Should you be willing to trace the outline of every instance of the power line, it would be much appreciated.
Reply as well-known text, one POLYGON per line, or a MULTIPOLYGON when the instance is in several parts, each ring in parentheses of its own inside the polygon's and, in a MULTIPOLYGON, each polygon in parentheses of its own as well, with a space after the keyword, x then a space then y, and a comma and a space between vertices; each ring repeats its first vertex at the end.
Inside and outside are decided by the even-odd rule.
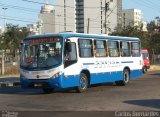
MULTIPOLYGON (((1 3, 0 2, 0 6, 11 7, 9 8, 17 9, 25 11, 34 12, 36 12, 37 9, 33 9, 17 6, 12 5, 8 5, 1 3)), ((37 23, 33 21, 29 20, 31 19, 22 20, 25 18, 20 19, 22 18, 8 17, 7 20, 11 20, 24 22, 37 23)), ((43 4, 44 6, 44 3, 32 1, 30 0, 21 0, 24 1, 32 3, 41 4, 42 5, 43 4)), ((111 9, 113 10, 110 10, 110 15, 109 13, 108 17, 113 13, 117 15, 117 16, 119 15, 113 12, 115 10, 111 9)), ((100 9, 100 7, 83 7, 86 8, 90 8, 88 9, 95 8, 100 9)), ((128 20, 132 22, 135 21, 130 19, 125 18, 128 20)), ((64 6, 58 5, 52 5, 55 6, 62 7, 64 6)), ((66 6, 67 7, 71 8, 75 8, 76 7, 66 6)), ((91 21, 95 22, 99 22, 97 21, 92 21, 97 19, 92 19, 91 21)), ((68 17, 66 18, 71 18, 74 19, 72 17, 68 17)), ((53 24, 56 25, 61 25, 59 24, 53 24)), ((145 5, 147 6, 150 4, 146 5, 146 2, 145 5)), ((65 16, 61 16, 59 17, 63 17, 65 16)), ((97 17, 98 19, 99 14, 97 17)), ((62 23, 61 26, 63 26, 62 23)), ((72 25, 67 25, 70 26, 72 25)), ((51 25, 53 25, 52 23, 51 25)))
POLYGON ((7 7, 7 8, 11 8, 20 10, 32 12, 35 12, 39 9, 34 9, 22 7, 13 5, 6 4, 0 3, 0 6, 7 7))
MULTIPOLYGON (((37 2, 29 0, 21 0, 23 1, 33 3, 38 4, 42 4, 40 5, 44 4, 43 5, 45 4, 41 2, 37 2)), ((63 7, 65 6, 59 5, 49 4, 53 6, 63 7)), ((74 7, 65 5, 67 6, 65 7, 72 8, 76 8, 74 7)))
POLYGON ((160 12, 159 8, 158 9, 155 8, 155 5, 153 5, 154 4, 148 1, 147 3, 146 0, 144 1, 143 0, 136 0, 136 1, 133 1, 136 4, 138 5, 140 4, 146 7, 146 8, 149 8, 151 10, 156 12, 160 12), (138 3, 138 2, 140 2, 138 3), (153 6, 152 6, 153 5, 153 6))

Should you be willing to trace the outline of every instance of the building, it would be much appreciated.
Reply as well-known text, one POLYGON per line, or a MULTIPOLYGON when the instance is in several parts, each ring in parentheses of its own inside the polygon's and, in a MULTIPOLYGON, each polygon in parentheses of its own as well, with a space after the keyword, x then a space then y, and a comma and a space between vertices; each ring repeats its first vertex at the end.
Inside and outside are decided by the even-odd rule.
POLYGON ((42 6, 39 16, 38 24, 37 25, 39 29, 39 33, 41 34, 50 33, 54 33, 55 31, 55 11, 53 6, 51 5, 46 1, 47 2, 43 5, 45 6, 42 6))
POLYGON ((147 22, 146 21, 142 21, 143 27, 142 25, 142 30, 146 32, 148 31, 147 28, 147 22))
POLYGON ((121 27, 122 22, 121 24, 122 4, 122 0, 67 0, 56 0, 55 11, 56 28, 56 32, 68 31, 72 31, 80 33, 85 33, 102 34, 112 32, 119 27, 121 27))
POLYGON ((29 29, 30 35, 36 35, 40 34, 40 31, 37 25, 38 24, 28 24, 27 27, 28 31, 29 29))
POLYGON ((73 0, 56 0, 55 11, 55 31, 57 32, 61 32, 70 31, 74 32, 76 31, 75 28, 76 28, 75 21, 75 1, 73 0))
POLYGON ((124 28, 128 26, 135 27, 136 26, 140 28, 142 25, 142 11, 137 9, 124 9, 122 12, 122 23, 123 21, 122 25, 124 28))
POLYGON ((53 6, 49 4, 47 0, 46 0, 45 4, 41 8, 40 14, 39 14, 37 23, 33 24, 28 24, 27 27, 31 34, 32 35, 43 34, 50 33, 54 33, 55 31, 55 11, 53 6))

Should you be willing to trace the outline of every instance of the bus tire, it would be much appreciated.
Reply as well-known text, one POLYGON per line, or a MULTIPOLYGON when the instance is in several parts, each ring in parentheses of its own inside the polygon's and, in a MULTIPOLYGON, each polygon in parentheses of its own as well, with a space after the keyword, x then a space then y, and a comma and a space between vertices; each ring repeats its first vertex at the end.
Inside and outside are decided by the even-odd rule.
POLYGON ((53 88, 43 88, 43 92, 46 94, 49 94, 53 92, 54 91, 53 88))
POLYGON ((84 92, 88 87, 88 78, 86 74, 85 73, 81 73, 79 83, 79 85, 76 89, 77 92, 80 93, 84 92))
POLYGON ((124 86, 128 84, 130 79, 130 74, 128 70, 129 69, 125 69, 123 72, 123 80, 114 82, 116 83, 116 85, 120 86, 124 86))
POLYGON ((147 67, 145 65, 142 69, 142 72, 145 73, 147 72, 147 67))

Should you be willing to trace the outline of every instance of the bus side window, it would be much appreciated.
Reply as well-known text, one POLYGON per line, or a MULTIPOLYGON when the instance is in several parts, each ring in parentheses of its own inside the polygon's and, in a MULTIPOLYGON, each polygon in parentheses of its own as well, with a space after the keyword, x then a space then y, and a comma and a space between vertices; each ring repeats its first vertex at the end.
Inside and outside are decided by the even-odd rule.
POLYGON ((96 40, 94 41, 95 49, 95 56, 98 57, 106 57, 107 55, 106 42, 107 41, 101 40, 96 40))
POLYGON ((108 41, 108 46, 109 56, 112 57, 119 57, 120 53, 119 55, 119 42, 117 41, 108 41))
POLYGON ((78 40, 79 48, 79 56, 83 58, 88 57, 93 57, 93 49, 92 40, 90 39, 80 39, 78 40))

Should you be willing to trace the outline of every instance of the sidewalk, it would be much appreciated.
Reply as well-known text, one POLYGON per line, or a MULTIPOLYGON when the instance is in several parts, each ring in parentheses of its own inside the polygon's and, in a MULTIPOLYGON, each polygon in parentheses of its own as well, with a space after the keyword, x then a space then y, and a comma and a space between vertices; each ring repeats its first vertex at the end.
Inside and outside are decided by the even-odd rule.
POLYGON ((148 71, 155 71, 160 70, 160 64, 156 64, 158 65, 151 65, 149 70, 148 68, 148 71))

